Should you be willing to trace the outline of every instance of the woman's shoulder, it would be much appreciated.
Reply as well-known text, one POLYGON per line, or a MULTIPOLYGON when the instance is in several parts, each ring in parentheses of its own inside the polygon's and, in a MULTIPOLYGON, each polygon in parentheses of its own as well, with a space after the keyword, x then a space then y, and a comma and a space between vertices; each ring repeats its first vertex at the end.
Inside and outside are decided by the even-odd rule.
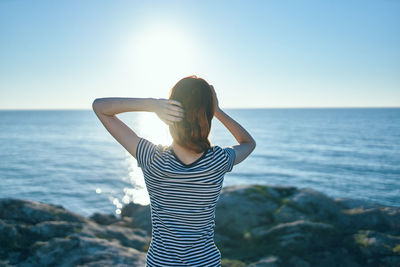
POLYGON ((211 146, 212 151, 218 151, 216 152, 223 151, 229 149, 231 149, 231 147, 227 146, 226 146, 215 145, 211 146))
POLYGON ((217 145, 213 145, 214 155, 216 155, 217 161, 222 162, 223 162, 223 168, 225 172, 229 172, 232 170, 236 156, 236 154, 232 146, 224 146, 224 147, 217 145))
POLYGON ((153 156, 159 156, 164 154, 168 152, 168 149, 169 147, 170 146, 159 143, 155 143, 146 138, 142 137, 141 136, 140 142, 139 140, 137 151, 139 150, 143 152, 142 153, 153 156))
POLYGON ((211 155, 214 156, 225 156, 226 154, 227 147, 225 147, 218 145, 214 145, 210 147, 211 155))
POLYGON ((235 158, 235 152, 232 146, 224 146, 214 145, 213 147, 212 145, 213 154, 217 155, 226 159, 231 158, 235 158))

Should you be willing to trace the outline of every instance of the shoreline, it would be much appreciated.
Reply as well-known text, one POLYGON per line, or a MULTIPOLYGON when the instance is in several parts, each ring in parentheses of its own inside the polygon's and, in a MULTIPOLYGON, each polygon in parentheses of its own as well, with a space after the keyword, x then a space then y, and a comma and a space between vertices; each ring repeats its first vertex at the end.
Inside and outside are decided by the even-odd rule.
MULTIPOLYGON (((310 188, 299 188, 291 186, 272 186, 249 184, 223 187, 216 209, 215 242, 222 254, 222 266, 292 266, 333 266, 337 265, 354 266, 393 266, 400 265, 400 207, 385 206, 372 201, 346 198, 333 198, 310 188)), ((120 218, 112 214, 95 213, 86 217, 66 209, 62 206, 24 199, 0 198, 0 265, 9 266, 47 265, 58 264, 69 266, 79 265, 90 266, 100 265, 135 266, 144 266, 147 249, 151 241, 151 230, 150 207, 132 203, 123 206, 120 218)))

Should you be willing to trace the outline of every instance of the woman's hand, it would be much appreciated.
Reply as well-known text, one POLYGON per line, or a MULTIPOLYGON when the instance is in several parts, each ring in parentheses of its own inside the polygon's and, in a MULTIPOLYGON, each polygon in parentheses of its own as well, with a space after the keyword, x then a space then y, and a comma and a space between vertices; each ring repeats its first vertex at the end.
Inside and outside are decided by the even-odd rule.
POLYGON ((214 88, 213 85, 210 85, 210 86, 215 97, 216 103, 215 111, 219 111, 220 110, 217 96, 214 88))
POLYGON ((164 122, 169 125, 171 125, 176 122, 181 121, 184 116, 184 112, 182 104, 179 101, 171 99, 167 99, 159 98, 160 99, 156 99, 154 110, 154 111, 160 119, 164 122))

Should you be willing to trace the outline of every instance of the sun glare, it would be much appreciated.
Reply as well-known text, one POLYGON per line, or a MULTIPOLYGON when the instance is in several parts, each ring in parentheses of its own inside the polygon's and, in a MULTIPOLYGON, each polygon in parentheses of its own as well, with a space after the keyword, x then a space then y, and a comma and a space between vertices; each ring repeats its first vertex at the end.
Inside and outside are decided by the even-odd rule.
MULTIPOLYGON (((127 70, 135 88, 144 88, 134 93, 145 95, 147 97, 167 97, 171 87, 181 78, 195 73, 197 52, 196 51, 196 44, 190 36, 179 29, 171 26, 161 25, 163 26, 150 27, 135 35, 125 51, 127 66, 127 70)), ((135 123, 135 129, 138 135, 146 138, 155 144, 170 145, 172 142, 168 126, 158 118, 156 114, 144 112, 138 114, 138 119, 135 123)), ((143 173, 137 165, 137 161, 126 151, 126 160, 129 171, 129 179, 133 187, 124 189, 125 196, 123 197, 122 202, 127 203, 131 201, 138 204, 146 205, 150 203, 149 197, 144 180, 143 173)))
POLYGON ((164 95, 168 95, 168 89, 162 89, 168 86, 172 87, 180 78, 195 73, 198 52, 196 43, 191 35, 179 28, 169 25, 162 25, 160 26, 153 26, 136 33, 127 48, 126 54, 128 55, 128 68, 132 78, 136 84, 146 86, 146 90, 156 92, 163 90, 164 95))
MULTIPOLYGON (((147 139, 155 144, 169 145, 172 143, 172 139, 169 133, 168 125, 163 122, 153 113, 140 113, 138 118, 137 123, 135 128, 138 129, 138 135, 147 139)), ((125 195, 123 199, 123 203, 129 203, 130 200, 137 204, 146 205, 150 203, 150 201, 144 180, 143 173, 137 165, 137 161, 126 151, 126 159, 128 164, 129 172, 129 179, 134 188, 124 188, 125 195)))

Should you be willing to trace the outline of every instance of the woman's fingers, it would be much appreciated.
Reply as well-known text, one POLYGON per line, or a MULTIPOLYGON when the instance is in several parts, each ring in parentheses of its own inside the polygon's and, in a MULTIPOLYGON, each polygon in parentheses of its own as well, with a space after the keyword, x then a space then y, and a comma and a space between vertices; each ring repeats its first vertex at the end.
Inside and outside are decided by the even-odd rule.
POLYGON ((171 110, 167 110, 166 114, 167 113, 169 115, 175 116, 178 117, 184 117, 184 112, 182 111, 171 110))
POLYGON ((181 103, 178 101, 173 99, 169 99, 169 103, 172 104, 182 107, 183 107, 181 103))
POLYGON ((174 124, 173 123, 181 121, 184 118, 175 116, 173 115, 165 114, 162 116, 162 120, 166 123, 170 125, 174 124))
POLYGON ((175 122, 181 121, 183 118, 183 116, 172 116, 168 117, 171 118, 169 119, 175 122))
POLYGON ((169 103, 168 108, 171 109, 179 111, 183 111, 183 106, 179 101, 170 99, 168 103, 169 103))
POLYGON ((172 115, 174 114, 166 114, 168 115, 167 118, 168 119, 174 121, 179 121, 183 119, 183 116, 177 115, 179 116, 172 115))
POLYGON ((183 107, 174 105, 175 104, 168 104, 166 108, 166 112, 170 113, 168 114, 173 114, 177 116, 182 116, 184 113, 183 107))
POLYGON ((166 107, 170 110, 179 112, 183 113, 184 111, 182 107, 178 107, 178 106, 171 105, 171 106, 166 107))
POLYGON ((214 95, 216 101, 216 105, 218 108, 219 105, 218 98, 214 88, 213 85, 210 85, 210 87, 214 95))
POLYGON ((179 115, 180 114, 184 114, 184 110, 181 108, 167 108, 166 112, 173 114, 179 115))
POLYGON ((178 101, 174 100, 167 100, 163 102, 162 105, 163 108, 166 112, 171 110, 172 111, 177 111, 182 113, 184 112, 182 104, 178 101))
POLYGON ((171 99, 166 99, 165 101, 161 102, 162 104, 162 108, 158 114, 163 121, 169 125, 171 125, 182 120, 184 116, 184 113, 183 106, 179 101, 171 99))

